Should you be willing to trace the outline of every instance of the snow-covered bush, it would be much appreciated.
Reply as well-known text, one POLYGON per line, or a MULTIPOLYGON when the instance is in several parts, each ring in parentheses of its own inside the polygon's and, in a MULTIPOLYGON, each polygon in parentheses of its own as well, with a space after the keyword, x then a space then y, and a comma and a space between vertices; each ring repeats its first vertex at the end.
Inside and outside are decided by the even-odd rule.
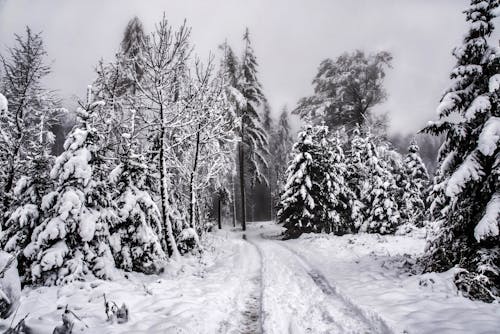
POLYGON ((0 318, 4 319, 10 316, 16 309, 19 303, 21 295, 21 284, 17 269, 17 261, 11 254, 1 251, 0 252, 0 318))

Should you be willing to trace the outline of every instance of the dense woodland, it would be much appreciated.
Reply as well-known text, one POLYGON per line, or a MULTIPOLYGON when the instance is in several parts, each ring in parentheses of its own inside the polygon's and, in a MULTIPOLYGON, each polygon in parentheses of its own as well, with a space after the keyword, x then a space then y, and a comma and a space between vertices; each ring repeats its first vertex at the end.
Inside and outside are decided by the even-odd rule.
POLYGON ((51 70, 42 35, 29 29, 13 37, 12 47, 1 51, 0 90, 7 100, 0 102, 0 247, 16 257, 23 285, 60 285, 93 277, 113 280, 117 269, 151 274, 160 272, 167 261, 174 261, 187 253, 202 252, 203 236, 223 224, 244 229, 247 221, 275 219, 286 228, 284 238, 296 238, 305 233, 332 233, 337 235, 361 233, 405 234, 424 227, 428 230, 426 253, 416 267, 421 271, 444 271, 456 266, 461 268, 454 281, 469 298, 491 302, 500 297, 500 244, 499 240, 500 186, 500 111, 499 107, 500 55, 495 41, 490 41, 498 0, 473 0, 464 15, 470 24, 462 44, 453 50, 457 65, 450 71, 451 82, 438 107, 439 119, 428 124, 420 133, 407 136, 390 136, 387 116, 374 113, 372 108, 385 101, 384 76, 391 69, 392 55, 388 52, 373 53, 356 50, 322 61, 313 80, 314 93, 292 106, 273 113, 259 81, 257 57, 248 28, 243 35, 244 50, 234 50, 225 42, 206 60, 195 56, 188 23, 173 28, 164 15, 151 33, 145 32, 139 18, 133 18, 126 27, 113 61, 96 60, 95 77, 74 111, 43 83, 51 70), (298 135, 292 133, 290 114, 298 115, 304 125, 298 135))

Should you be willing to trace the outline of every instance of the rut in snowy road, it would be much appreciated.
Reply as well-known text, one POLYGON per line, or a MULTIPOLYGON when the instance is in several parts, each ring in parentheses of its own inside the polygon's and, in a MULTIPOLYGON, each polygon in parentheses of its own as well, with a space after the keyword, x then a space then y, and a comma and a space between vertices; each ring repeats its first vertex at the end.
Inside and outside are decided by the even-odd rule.
MULTIPOLYGON (((262 273, 260 268, 259 272, 250 280, 252 284, 252 289, 246 302, 242 315, 243 319, 241 325, 241 334, 254 334, 263 332, 262 327, 262 273)), ((259 261, 261 264, 261 255, 259 249, 252 244, 252 247, 254 247, 259 255, 259 261)), ((243 234, 243 239, 246 240, 246 236, 247 235, 243 234)))
POLYGON ((262 328, 264 333, 388 333, 392 332, 380 317, 362 310, 339 293, 318 270, 313 268, 301 258, 282 245, 280 241, 263 239, 259 234, 253 234, 249 239, 260 251, 262 259, 262 328))

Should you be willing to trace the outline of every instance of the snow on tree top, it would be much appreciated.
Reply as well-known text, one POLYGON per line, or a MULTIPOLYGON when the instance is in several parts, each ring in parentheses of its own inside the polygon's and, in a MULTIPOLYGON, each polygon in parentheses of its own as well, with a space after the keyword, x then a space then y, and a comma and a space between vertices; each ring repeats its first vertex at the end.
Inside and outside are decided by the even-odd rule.
POLYGON ((0 116, 6 114, 8 110, 8 102, 6 98, 3 94, 0 93, 0 116))

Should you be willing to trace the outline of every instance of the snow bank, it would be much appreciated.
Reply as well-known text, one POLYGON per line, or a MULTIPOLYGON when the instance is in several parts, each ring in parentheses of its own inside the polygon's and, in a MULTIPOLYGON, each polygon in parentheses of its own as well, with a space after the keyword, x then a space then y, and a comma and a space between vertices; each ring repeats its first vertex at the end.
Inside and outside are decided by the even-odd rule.
POLYGON ((423 252, 426 240, 407 236, 383 236, 366 234, 339 236, 328 235, 305 235, 297 240, 285 241, 289 246, 303 254, 306 259, 320 269, 329 281, 360 306, 377 312, 392 327, 396 329, 396 333, 431 334, 437 333, 444 334, 497 333, 500 326, 500 309, 497 304, 490 304, 470 300, 460 295, 453 282, 455 273, 455 269, 442 273, 433 273, 412 275, 409 271, 418 256, 423 252))
POLYGON ((0 251, 0 319, 4 319, 11 315, 17 308, 19 304, 21 293, 21 289, 20 280, 17 269, 17 261, 8 253, 0 251))

